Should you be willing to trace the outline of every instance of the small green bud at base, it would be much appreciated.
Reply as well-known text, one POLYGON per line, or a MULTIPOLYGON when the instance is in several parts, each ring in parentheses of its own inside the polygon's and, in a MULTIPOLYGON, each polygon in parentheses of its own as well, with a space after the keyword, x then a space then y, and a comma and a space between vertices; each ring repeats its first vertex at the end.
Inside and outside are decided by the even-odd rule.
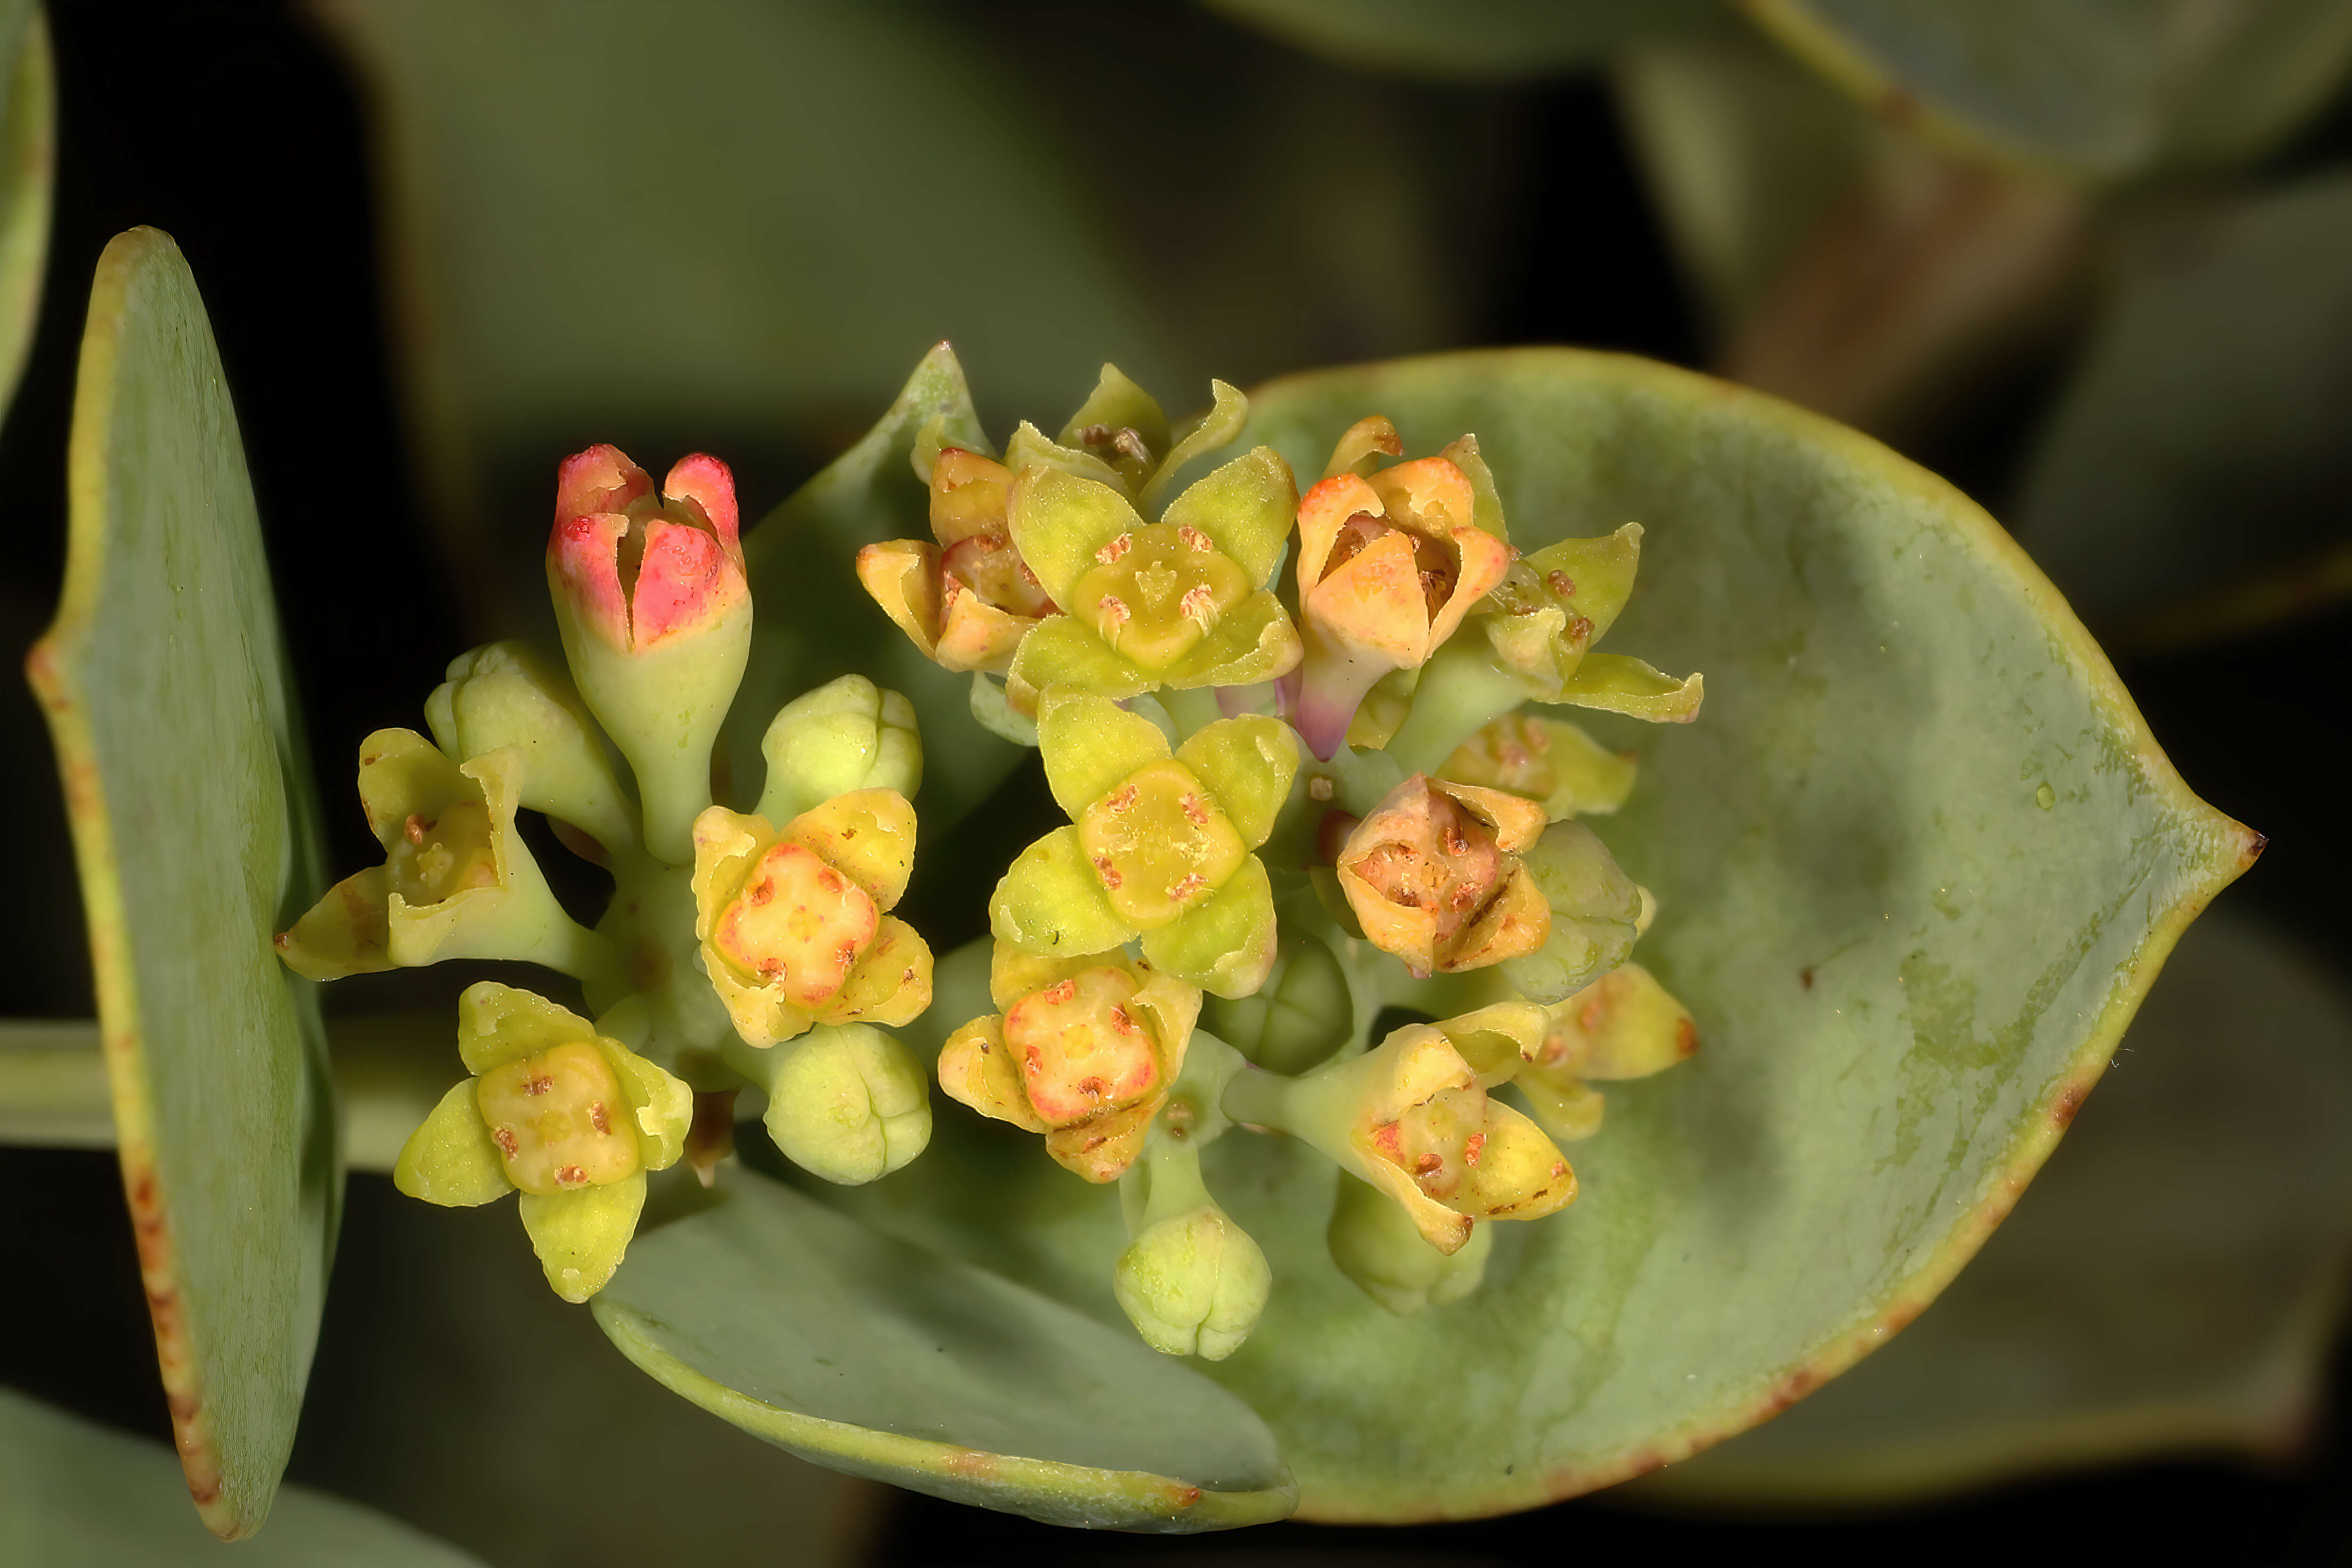
POLYGON ((1156 1143, 1141 1178, 1150 1184, 1140 1227, 1114 1267, 1113 1293, 1140 1337, 1161 1353, 1223 1360, 1238 1349, 1255 1327, 1272 1290, 1272 1275, 1262 1250, 1210 1197, 1199 1174, 1199 1149, 1187 1142, 1163 1138, 1156 1143))
POLYGON ((1491 1226, 1475 1225, 1465 1244, 1450 1256, 1428 1242, 1402 1208, 1369 1184, 1343 1172, 1326 1238, 1336 1267, 1389 1312, 1401 1317, 1412 1317, 1430 1306, 1445 1304, 1472 1293, 1482 1281, 1493 1244, 1491 1226))
POLYGON ((911 1050, 893 1037, 869 1026, 820 1026, 799 1039, 764 1051, 735 1046, 725 1049, 726 1060, 766 1089, 770 1100, 764 1122, 778 1149, 803 1171, 840 1185, 864 1184, 901 1168, 920 1154, 930 1137, 929 1074, 911 1050))
POLYGON ((864 789, 887 789, 911 799, 920 784, 922 759, 912 705, 898 692, 880 689, 863 676, 848 675, 811 690, 778 710, 761 742, 769 771, 757 814, 774 823, 786 822, 835 796, 864 789))

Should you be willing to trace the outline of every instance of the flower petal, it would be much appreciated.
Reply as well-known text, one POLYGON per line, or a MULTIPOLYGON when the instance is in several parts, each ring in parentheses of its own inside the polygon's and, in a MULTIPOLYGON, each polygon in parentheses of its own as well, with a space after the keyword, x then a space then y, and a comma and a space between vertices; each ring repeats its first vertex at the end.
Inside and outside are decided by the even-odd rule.
POLYGON ((478 1110, 475 1079, 470 1077, 454 1085, 402 1147, 392 1173, 395 1187, 405 1195, 444 1206, 478 1206, 514 1191, 491 1135, 478 1110))
POLYGON ((458 1048, 467 1070, 476 1075, 568 1041, 596 1039, 598 1032, 590 1021, 533 993, 487 980, 469 985, 458 1000, 458 1048))
POLYGON ((1260 590, 1227 612, 1209 636, 1166 672, 1165 684, 1175 689, 1244 685, 1277 678, 1297 668, 1304 654, 1303 645, 1288 615, 1273 592, 1260 590))
POLYGON ((1589 653, 1561 687, 1557 700, 1563 703, 1616 712, 1654 722, 1689 722, 1697 716, 1703 698, 1703 676, 1696 673, 1678 681, 1633 657, 1589 653))
POLYGON ((1007 674, 1007 695, 1017 709, 1025 700, 1017 694, 1024 688, 1030 694, 1025 700, 1033 710, 1044 690, 1060 686, 1117 700, 1138 695, 1160 683, 1156 679, 1115 651, 1080 617, 1065 615, 1047 618, 1023 637, 1007 674))
POLYGON ((599 1037, 594 1043, 620 1082, 633 1111, 639 1132, 642 1161, 646 1170, 667 1169, 682 1156, 685 1138, 693 1120, 694 1092, 688 1084, 610 1037, 599 1037))
POLYGON ((1048 784, 1058 805, 1074 819, 1139 769, 1171 756, 1167 737, 1149 719, 1120 709, 1106 697, 1066 689, 1049 690, 1039 706, 1038 732, 1048 784))
POLYGON ((1096 553, 1115 538, 1144 525, 1128 499, 1108 484, 1044 466, 1020 469, 1008 498, 1008 521, 1013 539, 1024 560, 1053 601, 1066 607, 1072 584, 1097 563, 1096 553))
POLYGON ((568 1302, 583 1303, 602 1289, 619 1267, 641 1215, 647 1181, 641 1171, 613 1184, 548 1195, 522 1193, 519 1205, 523 1225, 552 1289, 568 1302))
POLYGON ((908 800, 894 789, 860 789, 836 796, 802 814, 782 829, 782 837, 800 844, 856 882, 883 910, 893 908, 904 893, 911 873, 917 834, 917 814, 908 800))
POLYGON ((1110 906, 1100 882, 1083 852, 1076 827, 1064 827, 1045 836, 1023 852, 998 884, 990 903, 991 929, 995 938, 1041 953, 1095 952, 1120 946, 1137 933, 1110 906))
POLYGON ((1163 973, 1228 999, 1252 994, 1264 984, 1276 952, 1276 921, 1268 875, 1256 855, 1250 855, 1226 884, 1206 900, 1166 925, 1144 935, 1141 948, 1146 960, 1163 973))
POLYGON ((1279 721, 1261 715, 1248 715, 1210 722, 1186 740, 1175 754, 1216 796, 1247 846, 1255 848, 1265 842, 1287 795, 1299 762, 1295 731, 1279 721))
POLYGON ((1253 586, 1265 586, 1279 563, 1298 503, 1296 481, 1289 466, 1269 447, 1260 447, 1225 464, 1185 489, 1165 510, 1161 521, 1197 529, 1243 568, 1253 586))

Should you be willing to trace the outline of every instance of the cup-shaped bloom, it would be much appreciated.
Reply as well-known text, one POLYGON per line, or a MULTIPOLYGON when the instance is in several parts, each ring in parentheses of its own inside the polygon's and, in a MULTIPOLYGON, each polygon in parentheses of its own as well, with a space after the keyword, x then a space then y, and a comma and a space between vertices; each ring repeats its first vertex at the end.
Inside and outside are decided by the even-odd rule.
POLYGON ((1610 752, 1575 723, 1517 711, 1491 721, 1456 749, 1436 773, 1444 780, 1505 792, 1541 803, 1550 821, 1573 816, 1614 814, 1631 794, 1638 766, 1631 755, 1610 752))
POLYGON ((869 788, 837 796, 777 826, 764 817, 711 806, 695 822, 695 931, 708 978, 744 1042, 768 1047, 804 1033, 816 1023, 905 1025, 929 1005, 933 957, 919 933, 888 912, 903 895, 912 867, 918 821, 910 803, 893 790, 869 788))
POLYGON ((1045 958, 998 942, 992 954, 991 993, 1001 1012, 972 1020, 953 1032, 941 1049, 938 1074, 944 1091, 982 1115, 1044 1134, 1048 1153, 1064 1167, 1093 1183, 1114 1181, 1132 1164, 1182 1067, 1202 997, 1198 988, 1135 963, 1118 951, 1045 958))
POLYGON ((932 1129, 928 1073, 922 1059, 896 1037, 868 1025, 819 1026, 774 1049, 760 1050, 735 1044, 721 1048, 728 1064, 761 1087, 769 1098, 763 1123, 779 1150, 803 1170, 840 1185, 869 1183, 908 1164, 926 1148, 932 1129))
POLYGON ((484 981, 466 990, 459 1002, 459 1052, 470 1077, 453 1087, 407 1142, 394 1166, 394 1184, 407 1195, 446 1206, 474 1206, 519 1191, 521 1219, 551 1287, 568 1301, 583 1302, 610 1279, 633 1236, 646 1196, 646 1172, 667 1168, 679 1158, 693 1115, 693 1094, 687 1085, 575 1014, 527 992, 484 981))
POLYGON ((361 747, 358 788, 370 828, 386 853, 385 864, 355 874, 334 886, 276 942, 287 966, 314 981, 468 957, 536 962, 583 979, 598 976, 613 963, 609 943, 570 921, 554 899, 531 853, 515 831, 515 815, 527 785, 523 751, 510 744, 457 763, 414 731, 389 729, 369 734, 361 747))
POLYGON ((1143 1341, 1163 1353, 1221 1361, 1239 1348, 1256 1325, 1271 1293, 1272 1273, 1261 1248, 1211 1197, 1201 1176, 1199 1148, 1191 1139, 1168 1137, 1156 1141, 1150 1158, 1136 1172, 1145 1189, 1131 1240, 1114 1265, 1113 1294, 1143 1341))
POLYGON ((905 540, 866 545, 857 554, 856 574, 870 595, 927 657, 951 671, 1003 671, 1024 636, 1056 608, 1013 543, 1006 515, 1013 474, 1005 466, 981 453, 952 447, 942 449, 929 470, 929 521, 936 542, 905 540))
POLYGON ((1646 1078, 1688 1058, 1698 1048, 1696 1024, 1689 1011, 1639 963, 1627 963, 1546 1010, 1547 1026, 1542 1038, 1515 1078, 1540 1122, 1556 1138, 1566 1142, 1591 1135, 1601 1126, 1604 1099, 1587 1080, 1611 1081, 1646 1078))
POLYGON ((1503 1051, 1481 1071, 1439 1026, 1415 1025, 1396 1031, 1373 1050, 1293 1079, 1257 1070, 1242 1072, 1224 1089, 1222 1107, 1234 1121, 1274 1128, 1301 1138, 1349 1172, 1400 1205, 1425 1241, 1448 1255, 1462 1249, 1478 1219, 1538 1219, 1573 1200, 1577 1184, 1567 1162, 1535 1122, 1488 1094, 1491 1075, 1515 1073, 1519 1063, 1503 1051))
POLYGON ((772 822, 786 821, 833 798, 862 790, 885 789, 911 799, 921 783, 922 755, 914 710, 903 694, 880 689, 864 676, 851 674, 812 689, 777 710, 761 742, 768 773, 757 811, 772 822))
POLYGON ((1538 950, 1504 960, 1498 970, 1504 980, 1524 998, 1545 1005, 1558 1002, 1590 984, 1623 963, 1646 923, 1643 891, 1621 869, 1604 844, 1580 821, 1554 822, 1520 860, 1550 914, 1548 930, 1538 950))
POLYGON ((519 803, 578 829, 609 849, 635 846, 634 813, 606 759, 602 735, 569 679, 521 642, 497 642, 462 655, 447 667, 446 681, 428 697, 425 706, 428 727, 439 749, 461 763, 511 744, 521 752, 525 764, 519 803))
POLYGON ((1157 522, 1146 522, 1125 493, 1111 484, 1043 465, 1020 469, 1009 500, 1012 535, 1049 595, 1065 610, 1025 636, 1007 674, 1007 694, 1017 708, 1034 710, 1040 692, 1056 687, 1122 700, 1164 685, 1179 689, 1238 685, 1274 679, 1295 667, 1301 654, 1297 630, 1266 584, 1280 558, 1297 497, 1289 467, 1269 447, 1260 447, 1218 468, 1175 498, 1157 522))
MULTIPOLYGON (((1297 710, 1301 731, 1317 756, 1328 759, 1340 745, 1358 706, 1373 683, 1393 669, 1417 668, 1456 630, 1470 608, 1502 580, 1512 557, 1507 542, 1475 524, 1476 500, 1470 477, 1451 459, 1433 456, 1365 474, 1343 468, 1312 487, 1299 505, 1297 580, 1305 650, 1297 710)), ((1361 426, 1342 438, 1335 467, 1358 445, 1361 426)), ((1384 420, 1377 423, 1392 444, 1393 433, 1384 420)))
POLYGON ((1545 808, 1518 795, 1414 774, 1399 784, 1351 830, 1338 858, 1337 879, 1368 941, 1403 960, 1417 976, 1483 967, 1538 951, 1549 934, 1550 910, 1518 857, 1545 832, 1545 808))
POLYGON ((1246 422, 1247 400, 1234 386, 1221 381, 1211 382, 1213 406, 1206 414, 1181 426, 1172 426, 1155 398, 1112 365, 1106 363, 1095 391, 1050 441, 1034 426, 1024 421, 1007 445, 1006 464, 1016 472, 1041 466, 1110 485, 1148 510, 1191 459, 1230 444, 1246 422))
POLYGON ((697 453, 675 465, 656 495, 650 478, 614 447, 599 445, 566 459, 559 470, 556 513, 547 553, 547 573, 563 647, 580 692, 635 773, 648 850, 668 864, 689 859, 691 823, 709 799, 709 752, 749 658, 751 605, 738 535, 737 504, 730 470, 718 459, 697 453))
POLYGON ((1465 1245, 1451 1255, 1430 1244, 1402 1206, 1370 1184, 1342 1172, 1333 1213, 1327 1230, 1327 1243, 1335 1265, 1384 1309, 1400 1317, 1414 1316, 1432 1305, 1443 1305, 1470 1295, 1482 1283, 1494 1237, 1490 1227, 1475 1226, 1465 1245))
POLYGON ((1276 931, 1271 884, 1255 849, 1267 838, 1297 768, 1297 749, 1289 727, 1264 715, 1247 715, 1211 722, 1172 751, 1156 725, 1099 696, 1056 689, 1044 701, 1038 727, 1047 781, 1056 801, 1075 822, 1030 846, 1001 879, 991 900, 992 931, 998 942, 1045 955, 1105 952, 1140 936, 1143 956, 1156 969, 1227 998, 1249 994, 1260 986, 1275 958, 1276 931))

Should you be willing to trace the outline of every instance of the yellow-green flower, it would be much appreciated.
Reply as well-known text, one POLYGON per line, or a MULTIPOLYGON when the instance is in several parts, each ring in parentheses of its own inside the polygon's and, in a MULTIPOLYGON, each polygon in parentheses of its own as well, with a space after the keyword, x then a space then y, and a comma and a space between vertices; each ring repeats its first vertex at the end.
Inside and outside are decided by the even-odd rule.
POLYGON ((1158 727, 1100 696, 1057 689, 1046 696, 1037 726, 1049 787, 1076 825, 1051 833, 1024 852, 999 883, 990 905, 996 941, 1048 956, 1107 952, 1139 936, 1144 958, 1157 970, 1225 997, 1249 995, 1262 983, 1275 957, 1276 919, 1268 875, 1254 851, 1268 837, 1297 765, 1297 744, 1288 727, 1268 717, 1247 716, 1212 722, 1172 751, 1158 727))
POLYGON ((520 1216, 551 1287, 568 1301, 583 1302, 604 1286, 621 1262, 644 1205, 647 1172, 667 1168, 679 1159, 694 1109, 688 1087, 575 1014, 526 991, 482 981, 466 990, 459 1002, 459 1052, 471 1077, 453 1087, 402 1149, 394 1171, 394 1184, 405 1194, 445 1206, 474 1206, 519 1191, 520 1216))
POLYGON ((1588 1080, 1613 1081, 1646 1078, 1688 1058, 1698 1047, 1693 1015, 1642 965, 1629 962, 1548 1009, 1545 1033, 1515 1078, 1538 1120, 1555 1138, 1567 1142, 1592 1135, 1601 1127, 1605 1099, 1588 1080))

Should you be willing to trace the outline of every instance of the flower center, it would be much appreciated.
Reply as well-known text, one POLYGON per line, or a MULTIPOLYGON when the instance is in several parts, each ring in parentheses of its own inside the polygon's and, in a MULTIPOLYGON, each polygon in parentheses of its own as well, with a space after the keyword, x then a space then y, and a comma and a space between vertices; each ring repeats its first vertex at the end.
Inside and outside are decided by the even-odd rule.
POLYGON ((872 943, 880 921, 873 899, 847 877, 801 845, 784 842, 770 848, 721 913, 712 938, 713 945, 740 970, 764 984, 781 985, 788 1000, 803 1007, 821 1006, 840 993, 856 962, 872 943))
POLYGON ((953 598, 952 584, 973 594, 983 603, 1013 615, 1034 618, 1055 613, 1055 607, 1021 556, 1007 532, 1001 528, 964 537, 943 552, 940 565, 942 602, 953 598))
MULTIPOLYGON (((1351 516, 1338 533, 1318 581, 1328 581, 1379 541, 1394 536, 1409 548, 1412 570, 1417 578, 1427 616, 1434 620, 1450 598, 1459 577, 1458 553, 1444 542, 1411 529, 1398 527, 1369 512, 1360 511, 1351 516)), ((1396 545, 1378 553, 1405 553, 1396 545)))
POLYGON ((610 1064, 592 1042, 572 1040, 487 1071, 476 1080, 477 1106, 501 1155, 508 1176, 520 1191, 545 1195, 621 1181, 641 1169, 642 1156, 630 1110, 610 1064))
POLYGON ((1153 1034, 1129 1005, 1139 988, 1132 975, 1108 966, 1084 971, 1024 998, 1004 1016, 1005 1040, 1020 1064, 1026 1095, 1037 1115, 1054 1126, 1070 1126, 1101 1112, 1135 1103, 1157 1087, 1160 1071, 1153 1034))
POLYGON ((1552 739, 1540 721, 1526 714, 1510 714, 1483 728, 1449 758, 1443 771, 1445 777, 1541 801, 1552 796, 1559 785, 1558 769, 1550 755, 1552 739))
POLYGON ((1206 637, 1224 614, 1244 600, 1255 586, 1240 565, 1221 552, 1203 532, 1187 526, 1157 522, 1119 534, 1096 552, 1097 565, 1081 576, 1072 591, 1072 613, 1090 616, 1100 636, 1117 651, 1149 670, 1165 669, 1206 637))
POLYGON ((491 826, 486 804, 470 801, 450 805, 431 820, 414 813, 406 818, 402 838, 394 844, 388 860, 392 889, 410 906, 436 905, 465 890, 498 886, 497 866, 491 845, 491 826))
POLYGON ((1486 1095, 1475 1081, 1467 1085, 1442 1089, 1426 1100, 1407 1110, 1395 1121, 1379 1124, 1372 1129, 1369 1139, 1377 1152, 1410 1175, 1425 1194, 1441 1202, 1456 1192, 1479 1155, 1485 1141, 1486 1095))
POLYGON ((1355 872, 1386 900, 1402 907, 1430 910, 1435 918, 1435 948, 1442 953, 1475 921, 1505 884, 1509 858, 1498 847, 1492 829, 1451 798, 1434 791, 1430 793, 1424 830, 1409 839, 1378 844, 1355 864, 1355 872))
POLYGON ((1216 799, 1187 767, 1170 760, 1150 763, 1087 808, 1077 823, 1079 839, 1115 910, 1139 930, 1155 930, 1211 895, 1236 871, 1249 851, 1216 799))

